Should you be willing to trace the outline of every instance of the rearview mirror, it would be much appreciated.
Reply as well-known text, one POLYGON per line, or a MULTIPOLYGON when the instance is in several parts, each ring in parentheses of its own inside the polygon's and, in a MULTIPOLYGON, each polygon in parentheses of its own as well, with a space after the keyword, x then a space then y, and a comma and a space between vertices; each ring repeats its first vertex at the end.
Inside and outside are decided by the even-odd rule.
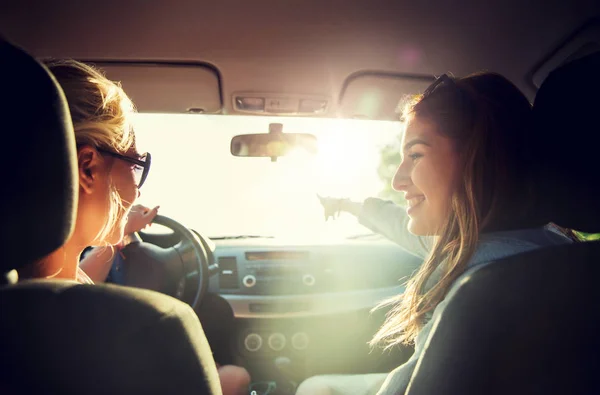
POLYGON ((274 161, 279 157, 285 156, 295 150, 299 149, 313 155, 317 153, 317 137, 311 134, 297 133, 281 133, 282 124, 270 124, 270 133, 256 134, 247 134, 234 136, 231 141, 230 150, 232 155, 239 157, 270 157, 274 161))

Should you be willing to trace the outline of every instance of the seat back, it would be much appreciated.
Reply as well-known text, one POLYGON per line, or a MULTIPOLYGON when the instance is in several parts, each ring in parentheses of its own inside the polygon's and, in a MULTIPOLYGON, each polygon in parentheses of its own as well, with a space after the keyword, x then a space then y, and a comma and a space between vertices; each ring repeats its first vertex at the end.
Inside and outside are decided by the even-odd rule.
POLYGON ((481 394, 600 394, 600 286, 600 241, 554 247, 524 254, 483 266, 464 279, 461 286, 447 296, 449 302, 441 315, 437 316, 424 353, 414 372, 407 394, 454 394, 458 395, 481 394))
MULTIPOLYGON (((407 393, 411 395, 438 394, 600 394, 600 267, 600 242, 586 242, 547 248, 484 265, 467 274, 448 296, 446 308, 437 314, 423 354, 413 374, 407 393)), ((538 163, 539 185, 545 199, 540 206, 543 215, 562 226, 588 232, 600 232, 600 171, 597 160, 600 123, 595 115, 599 108, 600 80, 597 75, 600 70, 600 52, 570 63, 551 73, 539 91, 534 106, 535 127, 532 134, 537 149, 546 154, 546 158, 538 163)))
POLYGON ((2 78, 2 94, 0 98, 0 112, 2 119, 3 150, 0 156, 0 166, 3 170, 0 200, 0 278, 2 282, 15 282, 14 270, 38 260, 64 244, 72 232, 75 221, 78 191, 76 149, 74 135, 68 107, 62 91, 48 70, 23 51, 0 38, 0 74, 2 78), (10 281, 7 273, 12 273, 10 281))
MULTIPOLYGON (((17 394, 179 394, 221 394, 219 380, 212 354, 197 316, 189 306, 173 298, 150 291, 105 285, 81 285, 72 281, 36 280, 0 285, 0 393, 17 394)), ((1 203, 0 272, 6 282, 16 282, 15 270, 40 259, 65 243, 73 230, 78 189, 76 149, 73 130, 65 97, 51 74, 39 63, 19 48, 0 40, 0 73, 3 77, 0 110, 5 145, 0 160, 3 169, 1 203)))

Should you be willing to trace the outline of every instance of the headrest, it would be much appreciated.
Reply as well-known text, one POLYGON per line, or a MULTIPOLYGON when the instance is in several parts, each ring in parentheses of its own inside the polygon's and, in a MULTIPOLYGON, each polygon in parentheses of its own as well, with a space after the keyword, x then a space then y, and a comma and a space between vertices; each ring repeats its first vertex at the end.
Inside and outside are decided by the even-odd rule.
POLYGON ((600 51, 569 63, 553 71, 544 82, 537 94, 533 107, 534 123, 535 147, 539 148, 544 158, 539 165, 543 188, 542 201, 549 215, 549 219, 561 226, 581 231, 593 233, 600 232, 600 132, 600 122, 598 116, 600 112, 600 51))
POLYGON ((2 90, 0 97, 0 129, 2 133, 2 151, 0 155, 0 167, 2 171, 0 201, 0 275, 5 275, 12 270, 36 261, 63 245, 71 234, 74 227, 78 192, 76 147, 73 129, 65 96, 58 84, 46 68, 22 50, 8 43, 0 37, 0 74, 2 90))

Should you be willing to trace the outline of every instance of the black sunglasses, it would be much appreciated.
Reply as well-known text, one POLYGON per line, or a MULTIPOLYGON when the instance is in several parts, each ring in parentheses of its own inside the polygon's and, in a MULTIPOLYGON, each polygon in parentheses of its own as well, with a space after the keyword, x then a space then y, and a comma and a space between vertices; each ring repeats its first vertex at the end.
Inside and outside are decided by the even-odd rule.
MULTIPOLYGON (((433 81, 424 91, 419 100, 419 102, 427 99, 439 88, 444 86, 451 87, 451 90, 461 96, 461 102, 462 100, 462 92, 460 88, 456 84, 453 78, 446 74, 442 74, 433 81)), ((400 120, 404 121, 406 119, 400 108, 400 120)))
POLYGON ((423 98, 426 98, 430 96, 436 89, 444 84, 446 84, 453 87, 458 90, 458 88, 455 83, 453 78, 452 78, 446 74, 443 74, 437 78, 424 92, 423 94, 423 98))
POLYGON ((149 172, 151 163, 151 153, 145 153, 138 159, 107 150, 96 148, 100 152, 106 154, 133 164, 136 165, 133 167, 134 173, 135 181, 138 188, 141 188, 145 181, 149 172))
POLYGON ((446 74, 442 74, 424 91, 421 100, 425 100, 438 90, 447 88, 447 92, 451 92, 455 97, 454 106, 464 116, 468 118, 476 106, 469 94, 456 84, 454 78, 446 74))

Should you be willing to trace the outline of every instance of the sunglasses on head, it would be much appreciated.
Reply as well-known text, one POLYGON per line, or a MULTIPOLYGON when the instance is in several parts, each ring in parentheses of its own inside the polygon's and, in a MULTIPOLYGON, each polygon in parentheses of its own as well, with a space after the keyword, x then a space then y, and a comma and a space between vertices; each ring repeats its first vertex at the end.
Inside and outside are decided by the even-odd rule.
POLYGON ((448 86, 452 86, 453 88, 458 90, 459 89, 456 85, 454 79, 446 74, 443 74, 437 78, 436 79, 424 92, 423 94, 423 98, 427 98, 428 97, 438 88, 444 85, 448 86))
POLYGON ((141 188, 145 181, 149 172, 151 163, 151 153, 146 153, 142 155, 138 158, 134 158, 129 156, 124 155, 111 151, 97 148, 98 151, 105 154, 116 158, 134 164, 133 168, 135 181, 138 188, 141 188))
POLYGON ((443 90, 451 95, 449 98, 454 104, 449 104, 465 116, 472 113, 472 112, 476 106, 471 97, 465 90, 458 86, 454 78, 446 74, 443 74, 437 78, 423 93, 421 101, 425 100, 431 96, 436 92, 443 90))
MULTIPOLYGON (((459 94, 462 102, 462 92, 460 88, 456 84, 453 78, 446 74, 442 74, 433 81, 424 91, 419 100, 421 102, 429 98, 433 93, 437 91, 441 88, 445 86, 450 87, 453 92, 459 94)), ((404 115, 400 109, 400 118, 402 121, 406 119, 404 115)))

